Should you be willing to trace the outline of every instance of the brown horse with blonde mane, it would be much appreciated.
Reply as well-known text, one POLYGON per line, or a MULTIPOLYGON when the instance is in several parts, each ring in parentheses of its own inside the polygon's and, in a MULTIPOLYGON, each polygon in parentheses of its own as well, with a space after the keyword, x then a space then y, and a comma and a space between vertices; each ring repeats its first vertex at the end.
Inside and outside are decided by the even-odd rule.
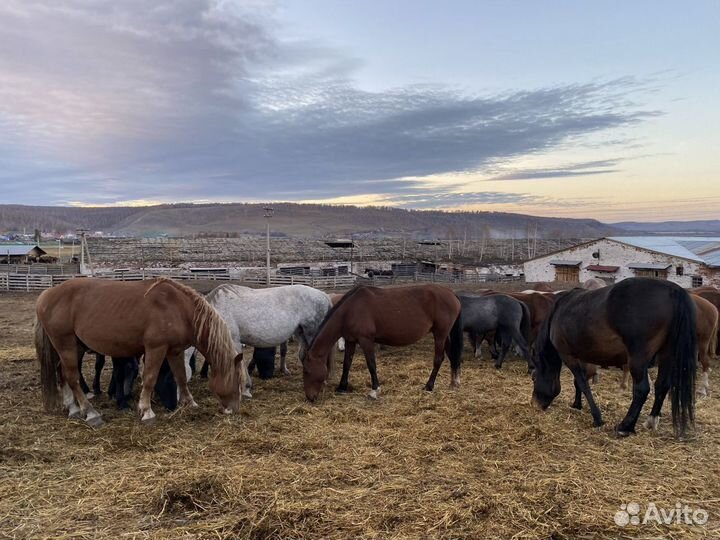
POLYGON ((358 286, 343 296, 327 315, 320 328, 304 359, 304 387, 307 399, 315 402, 327 377, 326 359, 333 346, 341 336, 346 342, 342 376, 336 391, 345 393, 348 389, 348 377, 355 349, 358 344, 364 353, 373 388, 368 396, 376 400, 381 390, 376 370, 375 343, 393 346, 407 346, 413 344, 429 333, 433 334, 435 344, 434 365, 425 389, 429 391, 433 390, 437 374, 447 353, 451 363, 452 375, 451 386, 458 387, 460 382, 460 370, 463 342, 460 301, 451 289, 433 284, 388 288, 358 286))
POLYGON ((79 361, 88 349, 113 357, 145 357, 142 390, 138 405, 139 413, 143 422, 152 422, 155 417, 150 400, 162 360, 167 357, 180 392, 180 403, 197 407, 188 388, 184 366, 184 349, 194 345, 213 366, 210 387, 219 399, 226 413, 239 410, 240 390, 244 377, 241 369, 242 355, 236 353, 227 325, 201 295, 192 289, 167 278, 136 282, 115 282, 101 279, 85 278, 71 280, 40 294, 36 304, 36 353, 41 366, 41 384, 45 408, 50 411, 59 405, 59 391, 62 387, 62 403, 69 411, 69 417, 83 418, 92 427, 104 423, 82 391, 79 381, 79 361))

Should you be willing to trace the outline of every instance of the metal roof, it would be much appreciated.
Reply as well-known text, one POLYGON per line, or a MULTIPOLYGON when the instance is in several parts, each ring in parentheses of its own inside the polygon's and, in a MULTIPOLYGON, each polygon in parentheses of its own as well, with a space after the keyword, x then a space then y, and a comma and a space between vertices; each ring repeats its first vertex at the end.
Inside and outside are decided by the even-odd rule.
POLYGON ((2 244, 0 247, 0 256, 8 256, 6 255, 15 256, 23 256, 29 254, 32 250, 37 248, 43 254, 47 253, 37 245, 27 244, 2 244))
POLYGON ((630 263, 627 268, 634 269, 657 270, 667 270, 672 265, 665 263, 630 263))
POLYGON ((571 260, 550 260, 549 264, 557 266, 579 266, 582 262, 583 261, 571 260))
POLYGON ((608 239, 643 249, 704 263, 710 266, 720 266, 720 237, 658 237, 650 236, 646 237, 630 236, 628 237, 608 237, 608 239))

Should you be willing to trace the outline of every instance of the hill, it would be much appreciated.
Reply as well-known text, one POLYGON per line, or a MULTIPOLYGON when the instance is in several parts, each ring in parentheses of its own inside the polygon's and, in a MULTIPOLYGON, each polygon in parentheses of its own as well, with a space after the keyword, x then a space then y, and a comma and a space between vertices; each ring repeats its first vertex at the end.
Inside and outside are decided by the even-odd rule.
POLYGON ((672 221, 641 223, 643 222, 623 222, 611 224, 613 226, 628 232, 657 235, 710 235, 715 236, 720 234, 720 220, 702 220, 698 221, 672 221))
MULTIPOLYGON (((539 237, 595 237, 621 233, 619 229, 591 219, 544 218, 520 214, 489 212, 459 212, 425 211, 378 207, 337 206, 310 204, 279 203, 273 205, 275 212, 271 220, 272 234, 296 237, 312 237, 321 238, 347 236, 362 238, 407 236, 417 238, 477 238, 483 236, 494 238, 519 238, 535 234, 539 237)), ((145 236, 167 235, 172 236, 249 234, 265 232, 266 221, 262 204, 231 203, 227 204, 182 204, 141 207, 95 207, 91 208, 0 205, 0 231, 17 231, 39 229, 45 232, 66 233, 82 228, 114 235, 145 236)))

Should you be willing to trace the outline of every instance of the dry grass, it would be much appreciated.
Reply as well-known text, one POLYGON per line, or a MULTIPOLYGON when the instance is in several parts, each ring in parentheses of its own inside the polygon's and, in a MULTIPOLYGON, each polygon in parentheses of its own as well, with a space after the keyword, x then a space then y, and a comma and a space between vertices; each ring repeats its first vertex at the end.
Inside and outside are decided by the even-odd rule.
MULTIPOLYGON (((589 413, 570 410, 572 384, 566 372, 563 376, 563 393, 544 415, 529 407, 531 383, 521 362, 511 361, 500 371, 466 356, 462 390, 450 391, 448 367, 444 366, 434 394, 421 391, 430 369, 430 340, 407 349, 380 351, 378 364, 383 393, 377 403, 365 399, 369 378, 361 356, 357 358, 350 377, 356 391, 339 397, 328 391, 318 405, 305 403, 298 366, 291 376, 256 382, 255 399, 243 403, 242 415, 223 417, 204 380, 190 383, 200 408, 161 416, 154 428, 141 427, 133 413, 118 413, 104 397, 95 399, 108 424, 99 430, 42 411, 38 391, 38 369, 27 353, 31 335, 27 329, 34 298, 0 296, 4 308, 12 301, 12 325, 0 355, 0 538, 254 538, 473 538, 700 538, 718 536, 720 512, 720 434, 720 402, 715 395, 698 403, 698 428, 692 441, 679 442, 672 438, 670 422, 664 417, 657 434, 638 427, 638 435, 621 441, 611 431, 629 405, 630 393, 619 390, 620 372, 605 372, 595 391, 608 425, 593 430, 589 413), (678 500, 710 511, 711 520, 706 526, 654 525, 618 528, 612 519, 620 504, 633 501, 672 508, 678 500)), ((720 393, 720 380, 712 376, 712 386, 720 393)))

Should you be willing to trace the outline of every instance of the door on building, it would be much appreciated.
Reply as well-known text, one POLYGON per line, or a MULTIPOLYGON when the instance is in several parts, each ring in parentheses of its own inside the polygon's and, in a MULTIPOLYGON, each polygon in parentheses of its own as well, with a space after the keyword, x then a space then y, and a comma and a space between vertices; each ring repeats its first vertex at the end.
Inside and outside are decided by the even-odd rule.
POLYGON ((555 280, 559 282, 575 283, 579 283, 579 270, 580 270, 578 266, 569 266, 559 265, 555 267, 555 280))

